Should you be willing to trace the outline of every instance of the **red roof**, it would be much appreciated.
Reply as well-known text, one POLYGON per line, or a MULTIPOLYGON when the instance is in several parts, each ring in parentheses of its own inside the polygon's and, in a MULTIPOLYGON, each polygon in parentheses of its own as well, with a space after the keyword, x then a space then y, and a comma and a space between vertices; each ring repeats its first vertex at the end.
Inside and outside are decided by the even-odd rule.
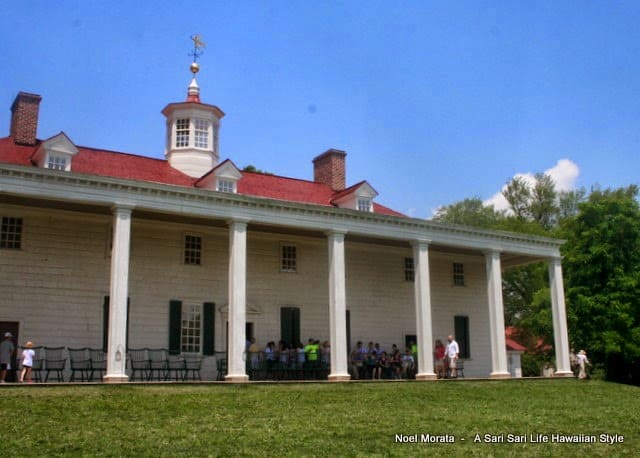
MULTIPOLYGON (((197 180, 171 167, 167 160, 78 146, 78 152, 73 158, 72 167, 73 173, 80 173, 187 187, 194 187, 197 180)), ((252 172, 242 172, 242 177, 238 183, 238 194, 326 206, 334 206, 331 202, 339 193, 334 192, 329 186, 317 182, 252 172)), ((0 162, 26 166, 33 165, 31 158, 42 141, 38 141, 35 146, 16 145, 11 137, 0 138, 0 162)), ((398 216, 404 215, 374 202, 374 213, 398 216)))
MULTIPOLYGON (((520 332, 520 329, 510 326, 505 329, 506 343, 507 349, 511 350, 520 351, 526 351, 528 347, 526 347, 514 340, 514 338, 517 338, 520 332)), ((533 350, 539 352, 546 352, 552 349, 551 345, 544 344, 543 338, 535 338, 534 340, 536 341, 533 350)))

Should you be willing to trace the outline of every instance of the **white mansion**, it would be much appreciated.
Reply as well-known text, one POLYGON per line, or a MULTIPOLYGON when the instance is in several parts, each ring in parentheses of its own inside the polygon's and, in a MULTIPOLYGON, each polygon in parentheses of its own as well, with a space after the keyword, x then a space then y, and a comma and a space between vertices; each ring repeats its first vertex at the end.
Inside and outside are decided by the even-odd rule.
POLYGON ((557 375, 571 375, 559 240, 450 225, 408 217, 376 203, 377 192, 367 181, 346 187, 344 151, 331 149, 313 159, 314 181, 239 170, 231 160, 219 161, 218 134, 223 113, 217 106, 201 103, 198 85, 194 76, 185 102, 167 104, 162 113, 166 118, 167 134, 165 160, 78 146, 63 131, 43 141, 36 138, 40 96, 21 92, 14 101, 9 136, 0 139, 0 324, 12 323, 22 344, 29 339, 37 345, 107 348, 106 381, 127 381, 126 348, 170 348, 173 352, 204 355, 203 375, 210 380, 216 376, 216 355, 226 354, 228 365, 227 381, 238 382, 248 380, 244 357, 247 338, 254 337, 261 344, 282 339, 291 343, 311 337, 331 342, 329 380, 348 380, 348 348, 359 340, 380 342, 384 348, 414 340, 418 348, 418 380, 435 379, 432 355, 435 340, 456 334, 468 377, 509 377, 502 297, 502 270, 525 263, 548 262, 553 313, 557 375))

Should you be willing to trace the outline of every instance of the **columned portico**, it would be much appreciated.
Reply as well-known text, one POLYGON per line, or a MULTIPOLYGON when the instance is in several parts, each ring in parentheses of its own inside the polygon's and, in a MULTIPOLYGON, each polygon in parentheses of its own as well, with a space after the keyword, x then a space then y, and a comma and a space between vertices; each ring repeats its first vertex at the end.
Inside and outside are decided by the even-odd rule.
POLYGON ((250 379, 246 373, 246 367, 244 357, 246 337, 246 244, 247 220, 231 220, 229 224, 229 267, 228 290, 228 317, 229 321, 228 330, 228 374, 224 377, 227 382, 246 382, 250 379))
POLYGON ((110 291, 108 338, 107 357, 107 369, 103 381, 115 383, 129 381, 126 372, 126 341, 129 269, 131 220, 132 206, 126 205, 116 205, 113 209, 114 218, 113 227, 113 236, 111 256, 110 291))
POLYGON ((327 233, 328 239, 329 288, 330 327, 331 365, 331 372, 328 377, 328 381, 345 381, 351 378, 347 369, 346 309, 345 264, 345 249, 344 244, 345 232, 337 231, 327 233))
POLYGON ((427 241, 415 241, 413 244, 413 253, 415 277, 414 280, 416 315, 416 331, 418 351, 418 372, 416 375, 416 380, 435 380, 437 377, 434 372, 433 361, 433 348, 432 329, 431 306, 430 276, 429 265, 429 245, 427 241))
POLYGON ((561 258, 557 257, 549 260, 549 274, 551 297, 555 347, 556 357, 556 370, 554 375, 559 376, 573 376, 570 366, 569 355, 569 348, 566 315, 561 258))
POLYGON ((490 378, 511 378, 508 369, 505 337, 504 312, 502 289, 501 264, 501 254, 498 250, 485 251, 487 281, 488 303, 489 308, 490 330, 490 338, 492 369, 490 374, 490 378))

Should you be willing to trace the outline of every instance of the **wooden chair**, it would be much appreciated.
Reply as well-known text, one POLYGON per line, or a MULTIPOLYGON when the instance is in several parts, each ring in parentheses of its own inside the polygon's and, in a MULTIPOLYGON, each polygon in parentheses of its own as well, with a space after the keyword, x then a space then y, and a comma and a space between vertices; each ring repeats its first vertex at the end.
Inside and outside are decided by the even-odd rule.
POLYGON ((44 352, 45 356, 44 361, 44 370, 46 371, 45 382, 47 382, 51 372, 54 372, 58 381, 64 382, 64 376, 63 372, 66 365, 65 347, 48 347, 44 346, 44 352))
POLYGON ((68 348, 68 352, 70 361, 71 375, 70 381, 73 382, 76 378, 76 373, 80 373, 80 379, 82 382, 89 381, 91 374, 91 362, 88 348, 68 348))

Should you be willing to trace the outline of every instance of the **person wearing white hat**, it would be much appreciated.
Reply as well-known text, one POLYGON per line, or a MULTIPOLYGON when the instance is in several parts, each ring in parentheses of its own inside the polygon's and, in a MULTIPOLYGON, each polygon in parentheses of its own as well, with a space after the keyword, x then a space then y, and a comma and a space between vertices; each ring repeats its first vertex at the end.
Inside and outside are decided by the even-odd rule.
POLYGON ((7 370, 11 370, 11 359, 15 351, 15 347, 12 341, 12 334, 9 332, 5 332, 3 341, 0 344, 0 383, 5 383, 5 379, 7 370))

